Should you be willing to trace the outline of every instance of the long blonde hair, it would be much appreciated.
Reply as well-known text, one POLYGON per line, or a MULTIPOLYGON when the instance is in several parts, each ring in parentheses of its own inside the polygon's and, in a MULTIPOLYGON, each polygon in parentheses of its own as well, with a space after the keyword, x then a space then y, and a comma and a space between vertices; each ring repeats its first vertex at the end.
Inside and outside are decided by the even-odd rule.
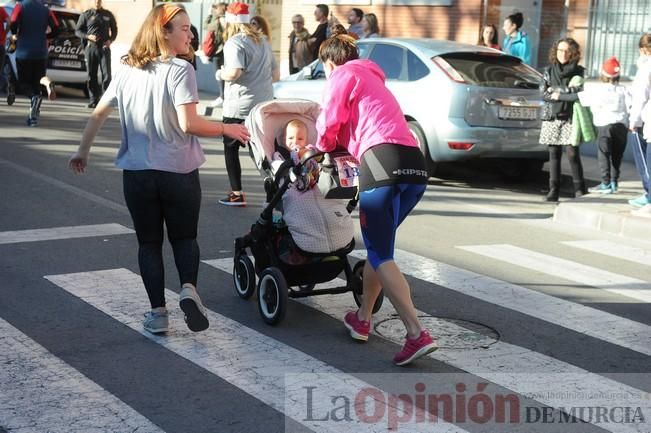
POLYGON ((261 33, 255 30, 250 24, 242 23, 227 23, 223 34, 224 38, 224 41, 226 41, 235 35, 239 33, 243 33, 247 36, 254 40, 257 45, 261 42, 261 33))
POLYGON ((166 60, 172 57, 164 35, 172 30, 172 18, 180 13, 187 13, 183 7, 178 6, 167 3, 154 7, 146 17, 131 46, 128 53, 121 58, 122 63, 132 67, 143 69, 160 57, 161 59, 166 60))

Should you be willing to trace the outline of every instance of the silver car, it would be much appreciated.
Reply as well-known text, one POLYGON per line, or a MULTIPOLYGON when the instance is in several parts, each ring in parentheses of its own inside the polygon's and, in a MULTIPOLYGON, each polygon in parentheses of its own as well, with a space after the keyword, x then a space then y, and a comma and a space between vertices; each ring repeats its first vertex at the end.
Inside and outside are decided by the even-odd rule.
MULTIPOLYGON (((434 175, 438 163, 483 158, 500 158, 504 173, 512 177, 525 177, 541 170, 548 156, 547 146, 538 144, 542 98, 540 87, 542 76, 534 69, 523 63, 517 58, 489 48, 449 41, 426 39, 378 38, 357 41, 361 58, 371 59, 381 67, 387 78, 386 84, 398 100, 404 114, 428 161, 430 175, 434 175)), ((325 84, 325 78, 321 62, 315 61, 304 69, 274 84, 275 98, 302 98, 321 102, 325 84)))

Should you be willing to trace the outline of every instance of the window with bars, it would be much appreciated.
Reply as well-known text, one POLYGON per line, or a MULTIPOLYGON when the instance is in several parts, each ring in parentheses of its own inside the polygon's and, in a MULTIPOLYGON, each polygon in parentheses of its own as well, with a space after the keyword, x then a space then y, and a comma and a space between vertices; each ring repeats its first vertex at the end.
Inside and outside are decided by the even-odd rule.
POLYGON ((647 0, 590 0, 587 48, 585 55, 585 62, 589 76, 599 76, 602 64, 607 59, 613 56, 617 57, 620 63, 623 77, 633 77, 636 71, 635 63, 638 56, 638 42, 643 33, 651 31, 651 2, 647 0))

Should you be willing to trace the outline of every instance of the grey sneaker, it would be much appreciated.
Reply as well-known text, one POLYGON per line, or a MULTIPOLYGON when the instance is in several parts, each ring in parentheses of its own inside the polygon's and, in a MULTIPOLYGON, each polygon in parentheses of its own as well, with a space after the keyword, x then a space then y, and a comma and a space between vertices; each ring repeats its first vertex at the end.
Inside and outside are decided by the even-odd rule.
POLYGON ((144 314, 145 318, 143 324, 144 329, 154 334, 167 332, 169 323, 167 310, 163 311, 156 311, 152 310, 144 314))
POLYGON ((184 318, 189 329, 194 332, 199 332, 205 330, 209 327, 209 324, 205 307, 202 304, 196 289, 192 284, 188 283, 184 284, 179 296, 180 307, 186 316, 184 318))

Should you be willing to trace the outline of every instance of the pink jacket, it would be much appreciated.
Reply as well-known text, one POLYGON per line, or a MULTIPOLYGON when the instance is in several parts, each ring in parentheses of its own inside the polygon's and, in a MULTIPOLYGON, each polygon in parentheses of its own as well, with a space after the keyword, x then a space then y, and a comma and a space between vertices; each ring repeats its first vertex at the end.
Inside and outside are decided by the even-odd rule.
POLYGON ((408 126, 397 100, 384 84, 385 77, 382 71, 374 62, 367 60, 354 60, 337 67, 328 78, 328 88, 322 108, 316 124, 318 135, 317 148, 322 151, 332 151, 338 146, 344 148, 359 161, 363 153, 371 147, 384 143, 393 143, 413 147, 419 147, 408 126))

